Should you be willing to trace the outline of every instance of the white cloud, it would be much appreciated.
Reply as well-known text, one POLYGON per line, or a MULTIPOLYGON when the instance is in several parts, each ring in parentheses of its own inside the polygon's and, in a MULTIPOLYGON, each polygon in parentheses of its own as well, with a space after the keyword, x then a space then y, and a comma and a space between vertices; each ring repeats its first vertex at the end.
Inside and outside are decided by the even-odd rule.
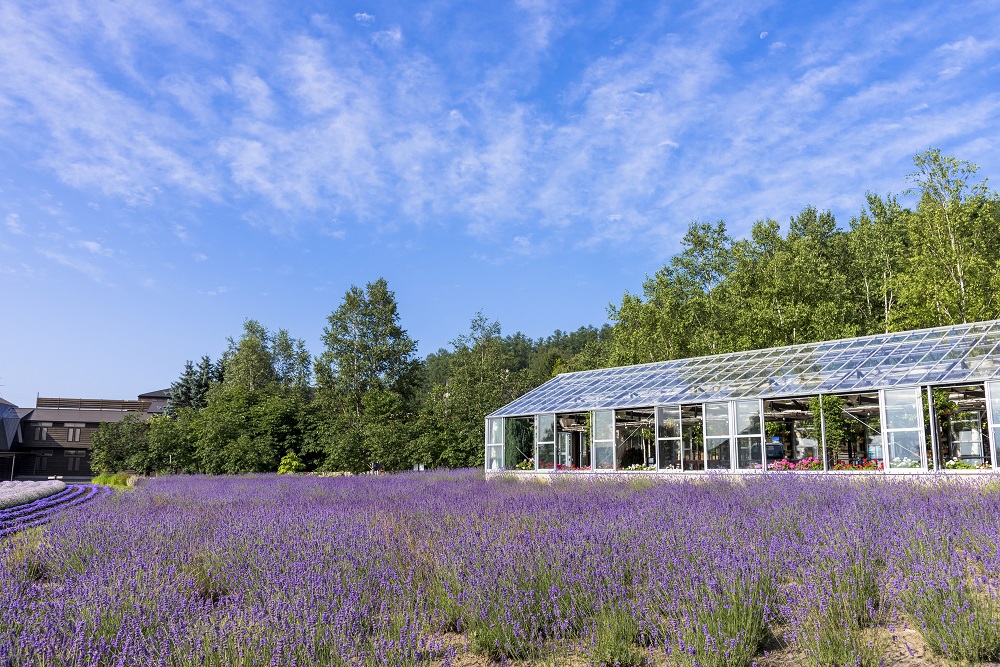
POLYGON ((104 247, 99 243, 95 241, 81 241, 76 244, 76 246, 84 249, 93 254, 108 257, 112 256, 114 253, 113 251, 104 247))
MULTIPOLYGON (((0 136, 73 187, 139 205, 155 206, 176 194, 181 206, 220 200, 250 224, 282 232, 303 224, 335 238, 358 238, 357 225, 389 236, 406 223, 462 226, 479 238, 504 245, 530 238, 535 248, 553 247, 546 235, 581 244, 669 238, 694 218, 727 217, 735 227, 809 203, 861 201, 864 190, 899 182, 909 155, 932 144, 997 145, 995 85, 981 71, 997 49, 992 14, 969 26, 931 4, 908 11, 877 9, 874 3, 837 7, 798 27, 790 46, 773 41, 757 60, 747 61, 742 48, 760 18, 757 7, 708 6, 688 14, 661 9, 624 39, 561 55, 552 45, 569 30, 586 30, 597 14, 571 11, 555 0, 523 0, 501 11, 502 29, 451 31, 430 6, 387 29, 367 34, 350 23, 317 16, 302 24, 253 18, 282 10, 264 2, 242 15, 239 5, 187 10, 153 0, 145 5, 4 4, 0 10, 0 136), (163 66, 148 67, 153 54, 160 54, 163 66)), ((194 234, 178 224, 167 223, 182 243, 194 234)), ((370 26, 376 17, 359 11, 353 21, 370 26)))
POLYGON ((193 259, 198 262, 204 262, 208 260, 209 256, 203 253, 196 253, 192 255, 193 259))
POLYGON ((10 213, 5 216, 4 222, 8 232, 19 235, 23 235, 25 232, 23 223, 20 217, 17 213, 10 213))
POLYGON ((59 265, 75 270, 85 275, 94 281, 100 283, 105 283, 103 271, 98 267, 88 262, 75 257, 68 256, 60 252, 47 249, 39 249, 38 253, 59 265))
POLYGON ((395 26, 386 30, 375 32, 371 34, 371 38, 372 42, 381 47, 390 47, 398 45, 402 42, 403 36, 400 27, 395 26))

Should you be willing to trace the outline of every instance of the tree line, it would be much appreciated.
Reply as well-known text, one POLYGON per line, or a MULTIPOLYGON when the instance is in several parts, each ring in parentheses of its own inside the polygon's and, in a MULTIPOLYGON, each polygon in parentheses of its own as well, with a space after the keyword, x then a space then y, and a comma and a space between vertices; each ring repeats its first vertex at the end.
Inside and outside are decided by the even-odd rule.
POLYGON ((311 470, 407 469, 415 465, 455 467, 483 465, 484 416, 561 372, 656 361, 991 319, 1000 314, 1000 196, 976 178, 977 166, 931 149, 915 157, 907 188, 898 195, 867 193, 861 211, 842 228, 831 213, 807 206, 784 227, 771 218, 755 222, 747 238, 734 239, 723 222, 692 222, 681 242, 681 251, 644 282, 642 294, 625 293, 620 303, 609 306, 610 324, 533 339, 519 333, 503 336, 500 325, 479 313, 448 347, 418 359, 415 343, 401 324, 395 297, 384 279, 349 289, 328 319, 322 336, 323 350, 314 357, 285 330, 271 331, 251 319, 219 358, 186 363, 179 379, 172 385, 168 413, 145 422, 135 418, 103 426, 93 439, 92 464, 100 470, 230 473, 276 470, 284 457, 311 470))

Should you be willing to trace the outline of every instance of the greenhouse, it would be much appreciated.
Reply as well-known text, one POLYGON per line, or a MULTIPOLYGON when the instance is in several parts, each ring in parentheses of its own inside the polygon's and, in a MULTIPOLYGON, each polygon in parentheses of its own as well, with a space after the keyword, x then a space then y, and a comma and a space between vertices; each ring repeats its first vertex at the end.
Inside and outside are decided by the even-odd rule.
POLYGON ((639 471, 673 473, 716 471, 811 470, 882 470, 890 473, 996 471, 1000 457, 1000 324, 999 320, 565 374, 561 374, 486 417, 485 467, 487 471, 639 471))

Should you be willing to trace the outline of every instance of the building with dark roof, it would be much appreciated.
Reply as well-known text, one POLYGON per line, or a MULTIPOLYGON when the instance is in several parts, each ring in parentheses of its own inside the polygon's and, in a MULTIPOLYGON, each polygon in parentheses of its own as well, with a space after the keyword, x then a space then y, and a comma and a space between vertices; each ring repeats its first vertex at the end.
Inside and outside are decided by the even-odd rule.
POLYGON ((170 390, 160 390, 140 395, 134 400, 122 400, 37 397, 35 408, 17 408, 6 402, 0 402, 0 421, 6 434, 9 425, 14 423, 12 433, 6 441, 0 439, 0 478, 42 479, 47 478, 89 478, 93 476, 89 454, 92 434, 104 423, 119 422, 131 413, 145 419, 164 412, 170 390), (3 417, 13 411, 13 417, 3 417))
POLYGON ((790 468, 828 470, 876 467, 891 472, 1000 470, 1000 320, 580 372, 561 374, 486 417, 486 470, 641 470, 661 472, 747 471, 790 468))

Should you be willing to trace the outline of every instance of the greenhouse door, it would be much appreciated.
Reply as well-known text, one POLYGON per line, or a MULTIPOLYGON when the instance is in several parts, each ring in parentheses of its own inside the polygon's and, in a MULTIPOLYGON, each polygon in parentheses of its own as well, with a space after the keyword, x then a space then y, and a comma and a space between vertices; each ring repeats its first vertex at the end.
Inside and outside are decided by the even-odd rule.
POLYGON ((988 426, 990 445, 992 448, 992 464, 993 470, 1000 470, 1000 382, 985 382, 986 393, 988 426))
POLYGON ((880 390, 880 405, 883 428, 884 457, 885 469, 889 472, 919 472, 927 469, 922 397, 919 387, 880 390))

